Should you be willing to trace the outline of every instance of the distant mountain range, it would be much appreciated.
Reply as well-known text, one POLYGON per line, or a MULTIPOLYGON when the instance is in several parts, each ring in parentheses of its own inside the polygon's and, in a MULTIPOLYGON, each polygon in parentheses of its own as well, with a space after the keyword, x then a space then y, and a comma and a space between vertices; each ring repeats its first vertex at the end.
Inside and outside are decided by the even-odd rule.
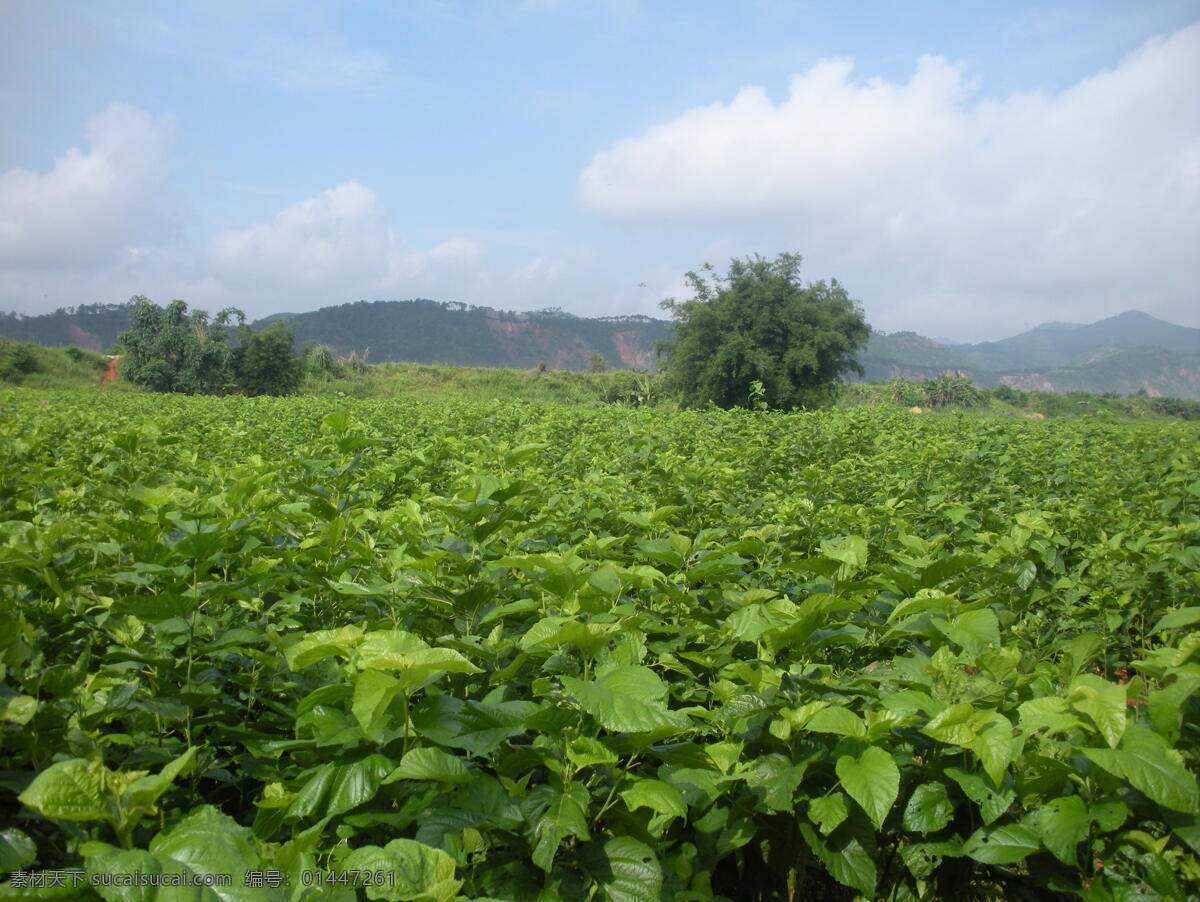
MULTIPOLYGON (((299 314, 278 314, 252 323, 256 330, 279 318, 293 323, 297 341, 328 344, 339 357, 354 354, 371 362, 407 361, 453 365, 531 368, 543 363, 553 369, 587 369, 592 354, 599 354, 608 366, 650 371, 656 364, 656 344, 670 339, 671 322, 642 316, 583 318, 556 310, 516 313, 422 299, 407 301, 362 301, 299 314)), ((912 332, 874 333, 861 360, 866 381, 885 381, 891 378, 928 379, 946 370, 962 371, 981 386, 1007 385, 1027 390, 1138 393, 1200 400, 1200 330, 1174 325, 1138 311, 1131 311, 1091 324, 1047 323, 1007 339, 973 344, 938 342, 912 332)), ((129 324, 125 305, 91 305, 33 317, 0 313, 0 335, 55 346, 72 344, 98 351, 108 350, 129 324)))
POLYGON ((967 344, 938 343, 912 332, 874 333, 861 360, 868 382, 900 377, 922 380, 946 370, 962 371, 983 387, 1006 385, 1025 390, 1111 392, 1127 395, 1143 391, 1152 396, 1170 396, 1200 401, 1200 330, 1171 324, 1139 311, 1131 311, 1091 324, 1047 323, 1002 341, 967 344))

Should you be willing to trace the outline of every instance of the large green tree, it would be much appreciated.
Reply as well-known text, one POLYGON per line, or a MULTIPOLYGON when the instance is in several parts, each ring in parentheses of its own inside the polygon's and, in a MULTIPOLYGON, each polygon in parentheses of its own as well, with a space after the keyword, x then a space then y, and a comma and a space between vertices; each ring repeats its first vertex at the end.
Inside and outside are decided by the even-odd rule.
POLYGON ((256 333, 251 332, 241 352, 238 367, 239 382, 243 390, 249 395, 284 395, 294 393, 299 386, 304 372, 304 361, 296 352, 292 325, 276 320, 264 329, 256 333))
POLYGON ((235 349, 231 337, 231 323, 236 320, 239 328, 244 329, 244 314, 234 308, 227 308, 211 321, 207 312, 198 310, 189 313, 186 302, 176 299, 163 308, 143 296, 134 296, 129 303, 130 328, 117 337, 124 359, 120 368, 125 379, 154 391, 193 394, 217 394, 233 389, 235 349))
POLYGON ((719 274, 710 264, 686 276, 695 297, 684 301, 669 299, 662 302, 675 321, 674 342, 664 346, 664 370, 684 406, 749 407, 763 403, 778 409, 819 406, 832 400, 838 378, 847 371, 863 372, 856 358, 871 334, 860 307, 837 281, 803 284, 800 279, 801 256, 784 253, 772 261, 759 256, 732 260, 727 273, 719 274))
POLYGON ((289 394, 297 389, 303 373, 303 362, 296 352, 291 328, 277 322, 256 334, 246 323, 242 311, 228 307, 211 320, 207 312, 198 310, 190 313, 184 300, 174 300, 163 309, 143 296, 136 296, 129 301, 130 329, 117 336, 123 358, 120 371, 129 381, 153 391, 193 394, 220 394, 240 391, 249 394, 289 394))

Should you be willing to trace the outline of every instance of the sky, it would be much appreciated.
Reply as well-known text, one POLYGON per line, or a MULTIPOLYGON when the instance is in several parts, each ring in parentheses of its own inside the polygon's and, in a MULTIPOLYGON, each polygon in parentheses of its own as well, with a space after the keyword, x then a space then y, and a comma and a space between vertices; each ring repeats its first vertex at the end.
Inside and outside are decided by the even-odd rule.
POLYGON ((424 298, 523 311, 555 307, 580 316, 664 314, 660 300, 689 297, 685 273, 757 254, 800 253, 804 281, 838 280, 882 332, 909 330, 957 341, 999 339, 1046 321, 1091 322, 1135 308, 1176 323, 1200 328, 1200 2, 859 2, 580 0, 415 1, 411 2, 0 0, 0 310, 32 315, 65 306, 123 302, 135 294, 212 311, 235 305, 253 318, 355 301, 424 298))

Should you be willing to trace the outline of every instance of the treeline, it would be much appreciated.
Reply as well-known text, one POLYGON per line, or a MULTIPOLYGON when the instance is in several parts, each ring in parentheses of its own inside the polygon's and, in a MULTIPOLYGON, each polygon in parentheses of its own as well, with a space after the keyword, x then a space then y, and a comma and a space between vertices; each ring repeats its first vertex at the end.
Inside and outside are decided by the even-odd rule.
POLYGON ((213 318, 203 310, 189 311, 185 301, 175 300, 163 308, 141 296, 134 296, 129 305, 130 328, 118 336, 122 378, 151 391, 202 394, 286 395, 297 391, 304 374, 303 362, 296 352, 292 329, 285 323, 277 321, 257 333, 246 322, 244 312, 228 307, 213 318))

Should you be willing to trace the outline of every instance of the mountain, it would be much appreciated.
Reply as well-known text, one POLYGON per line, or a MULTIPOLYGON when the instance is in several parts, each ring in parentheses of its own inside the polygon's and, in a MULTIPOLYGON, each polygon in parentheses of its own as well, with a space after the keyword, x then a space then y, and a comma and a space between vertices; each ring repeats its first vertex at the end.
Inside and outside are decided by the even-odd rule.
POLYGON ((340 357, 353 352, 371 362, 398 361, 528 369, 543 363, 553 369, 586 370, 592 353, 599 353, 609 366, 638 370, 652 370, 656 362, 656 343, 668 339, 671 323, 642 316, 582 318, 553 309, 531 313, 515 313, 429 300, 416 300, 400 302, 362 301, 300 314, 282 314, 254 323, 256 329, 277 318, 293 323, 298 344, 312 341, 330 345, 340 357))
POLYGON ((963 372, 983 387, 1007 385, 1024 390, 1110 392, 1126 395, 1144 391, 1151 395, 1200 400, 1200 330, 1171 324, 1139 311, 1129 311, 1092 324, 1046 323, 1004 340, 974 344, 950 344, 925 338, 912 332, 874 333, 861 361, 868 382, 900 377, 921 381, 948 369, 963 372))
MULTIPOLYGON (((250 324, 257 330, 280 318, 293 324, 298 345, 310 341, 329 345, 339 357, 353 354, 373 362, 396 361, 530 369, 542 363, 553 369, 588 369, 592 353, 599 353, 608 366, 645 371, 656 368, 656 344, 669 338, 671 323, 643 316, 581 318, 558 310, 518 313, 422 299, 407 301, 361 301, 299 314, 286 313, 269 316, 250 324)), ((129 327, 127 305, 84 305, 34 317, 0 313, 0 336, 52 346, 75 345, 101 353, 116 345, 118 334, 129 327)))
POLYGON ((116 344, 117 335, 129 327, 128 313, 126 304, 95 304, 57 310, 53 313, 29 317, 17 314, 0 312, 0 335, 18 341, 28 341, 51 347, 58 347, 72 345, 100 353, 105 352, 116 344))
POLYGON ((1046 323, 1018 335, 1000 341, 988 342, 957 348, 970 368, 995 371, 1057 368, 1086 365, 1089 359, 1104 349, 1129 349, 1153 347, 1179 353, 1200 353, 1200 330, 1171 324, 1140 311, 1132 310, 1091 324, 1046 323))
MULTIPOLYGON (((292 323, 299 345, 309 341, 329 345, 339 357, 354 354, 371 362, 402 361, 530 369, 542 363, 553 369, 586 369, 594 352, 610 366, 648 371, 656 368, 656 344, 669 339, 672 323, 644 316, 585 318, 554 310, 519 313, 420 299, 407 301, 361 301, 299 314, 278 314, 252 323, 256 330, 279 318, 292 323)), ((931 339, 913 332, 874 333, 860 359, 867 382, 903 378, 921 381, 947 370, 962 371, 982 387, 1006 385, 1029 390, 1145 393, 1200 400, 1200 330, 1174 325, 1139 311, 1130 311, 1092 324, 1046 323, 1004 340, 960 345, 931 339)), ((95 351, 107 351, 129 324, 126 305, 87 305, 34 317, 0 313, 0 335, 50 346, 76 345, 95 351)))

